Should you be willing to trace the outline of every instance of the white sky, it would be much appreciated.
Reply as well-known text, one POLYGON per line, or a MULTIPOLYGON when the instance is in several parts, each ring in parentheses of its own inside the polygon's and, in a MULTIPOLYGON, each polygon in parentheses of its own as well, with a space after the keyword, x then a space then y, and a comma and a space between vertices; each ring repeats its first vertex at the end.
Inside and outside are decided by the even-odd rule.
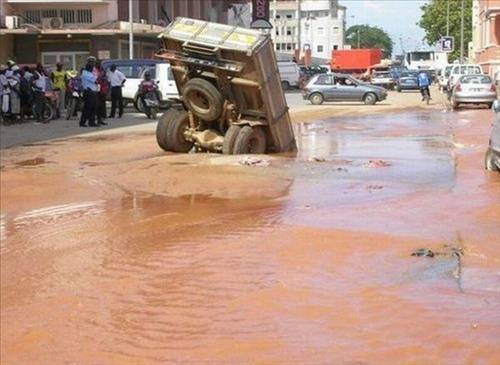
MULTIPOLYGON (((347 28, 356 24, 367 24, 380 27, 389 33, 394 43, 393 48, 393 54, 401 54, 400 38, 402 38, 405 51, 421 48, 424 35, 424 31, 416 24, 419 20, 421 15, 420 7, 428 1, 424 0, 339 0, 340 4, 347 7, 347 28)), ((429 47, 425 44, 425 48, 429 47)))

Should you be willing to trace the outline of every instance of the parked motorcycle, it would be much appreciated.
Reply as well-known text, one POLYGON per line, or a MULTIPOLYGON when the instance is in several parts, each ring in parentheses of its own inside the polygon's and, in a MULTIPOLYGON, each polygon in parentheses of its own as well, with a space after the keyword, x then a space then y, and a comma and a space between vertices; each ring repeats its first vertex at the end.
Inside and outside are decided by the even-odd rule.
POLYGON ((76 117, 78 111, 82 110, 83 106, 83 95, 81 91, 81 87, 79 77, 75 76, 69 80, 69 99, 66 108, 66 119, 69 120, 73 117, 76 117))

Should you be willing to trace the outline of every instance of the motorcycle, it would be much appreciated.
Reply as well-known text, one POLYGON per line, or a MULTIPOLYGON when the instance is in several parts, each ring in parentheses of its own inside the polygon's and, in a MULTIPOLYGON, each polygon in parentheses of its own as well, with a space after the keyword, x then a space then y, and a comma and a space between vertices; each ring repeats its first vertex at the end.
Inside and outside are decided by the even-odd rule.
POLYGON ((140 111, 145 113, 148 118, 152 119, 156 119, 159 109, 160 102, 159 97, 159 92, 157 83, 153 82, 146 82, 141 84, 137 104, 140 111))
POLYGON ((83 96, 81 92, 80 83, 78 77, 74 77, 69 80, 69 87, 70 93, 68 103, 66 107, 66 119, 69 120, 73 117, 77 115, 77 111, 82 110, 83 102, 83 96))

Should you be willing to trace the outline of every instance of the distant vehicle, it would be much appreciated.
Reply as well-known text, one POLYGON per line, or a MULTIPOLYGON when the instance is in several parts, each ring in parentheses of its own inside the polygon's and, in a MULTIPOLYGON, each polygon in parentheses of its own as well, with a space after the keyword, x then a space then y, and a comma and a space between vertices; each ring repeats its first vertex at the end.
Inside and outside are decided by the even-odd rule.
POLYGON ((392 74, 388 71, 377 71, 372 74, 371 79, 371 84, 374 85, 386 88, 391 90, 394 89, 395 83, 395 79, 390 75, 392 74))
POLYGON ((438 84, 440 89, 442 90, 446 90, 448 86, 448 80, 452 69, 454 65, 453 64, 449 64, 443 69, 442 69, 440 74, 438 77, 438 84))
POLYGON ((318 74, 327 73, 328 71, 325 67, 319 66, 300 66, 299 69, 300 76, 299 79, 299 87, 301 87, 302 88, 305 84, 306 85, 310 78, 318 74))
POLYGON ((404 66, 394 66, 389 69, 389 73, 390 72, 392 78, 397 81, 402 74, 408 71, 406 67, 404 66))
POLYGON ((303 90, 303 96, 304 100, 309 100, 312 104, 317 105, 321 104, 325 101, 362 101, 368 105, 372 105, 379 101, 385 100, 387 96, 387 92, 384 88, 364 83, 346 74, 334 73, 322 74, 314 76, 307 84, 303 90))
POLYGON ((102 61, 102 66, 106 73, 112 64, 116 65, 118 70, 122 72, 127 79, 122 90, 122 95, 124 100, 124 104, 135 101, 136 99, 138 87, 141 81, 140 75, 146 67, 153 67, 159 63, 164 63, 166 61, 150 59, 135 59, 131 60, 123 59, 113 59, 109 60, 102 61))
POLYGON ((396 89, 399 93, 400 92, 404 90, 419 90, 418 79, 418 72, 416 71, 406 71, 408 72, 403 72, 398 80, 397 80, 396 85, 396 89))
POLYGON ((490 108, 497 97, 496 88, 493 81, 490 76, 479 74, 474 75, 469 75, 461 76, 453 89, 451 100, 452 108, 457 109, 460 104, 487 104, 490 108))
POLYGON ((486 153, 485 160, 485 168, 490 171, 500 171, 500 100, 496 100, 493 104, 492 108, 494 113, 493 120, 493 126, 489 146, 486 153))
POLYGON ((410 52, 407 52, 405 56, 404 66, 406 66, 408 70, 436 70, 444 68, 448 63, 448 55, 446 52, 426 51, 414 51, 410 52))
POLYGON ((354 74, 362 74, 366 72, 374 66, 380 64, 382 59, 382 50, 377 48, 373 49, 361 49, 339 50, 332 50, 330 68, 334 72, 340 72, 354 74))
POLYGON ((294 62, 282 61, 277 62, 283 90, 288 90, 292 87, 299 87, 299 76, 300 78, 299 66, 294 62))
POLYGON ((451 93, 453 88, 456 84, 461 76, 466 75, 482 74, 483 72, 481 66, 474 64, 455 64, 452 68, 448 79, 447 90, 451 93))

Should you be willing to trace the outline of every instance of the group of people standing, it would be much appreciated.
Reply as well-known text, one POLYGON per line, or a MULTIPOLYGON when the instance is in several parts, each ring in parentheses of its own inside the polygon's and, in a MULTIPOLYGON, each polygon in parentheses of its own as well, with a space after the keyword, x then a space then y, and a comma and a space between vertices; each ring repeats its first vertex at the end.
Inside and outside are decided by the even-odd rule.
POLYGON ((32 70, 28 65, 20 69, 14 61, 9 61, 7 66, 0 66, 0 107, 3 115, 19 115, 22 122, 32 111, 37 122, 49 123, 48 119, 44 118, 46 103, 46 92, 52 90, 55 95, 55 105, 56 119, 64 114, 67 102, 74 91, 82 94, 83 106, 79 124, 81 127, 106 125, 105 119, 107 118, 106 105, 107 94, 111 92, 111 111, 108 118, 114 118, 118 108, 118 118, 123 116, 123 107, 122 88, 126 81, 125 75, 112 64, 107 73, 103 68, 100 61, 91 56, 87 60, 85 67, 81 69, 79 73, 64 70, 64 66, 59 62, 53 71, 48 74, 40 63, 32 70))
POLYGON ((118 117, 121 118, 123 114, 123 107, 122 88, 126 81, 126 77, 121 71, 117 70, 116 65, 112 64, 108 73, 102 68, 101 62, 93 57, 89 57, 85 66, 80 75, 84 104, 80 120, 80 127, 107 125, 104 121, 107 115, 106 110, 106 101, 108 93, 111 91, 111 98, 112 104, 109 118, 114 118, 118 106, 118 117))

